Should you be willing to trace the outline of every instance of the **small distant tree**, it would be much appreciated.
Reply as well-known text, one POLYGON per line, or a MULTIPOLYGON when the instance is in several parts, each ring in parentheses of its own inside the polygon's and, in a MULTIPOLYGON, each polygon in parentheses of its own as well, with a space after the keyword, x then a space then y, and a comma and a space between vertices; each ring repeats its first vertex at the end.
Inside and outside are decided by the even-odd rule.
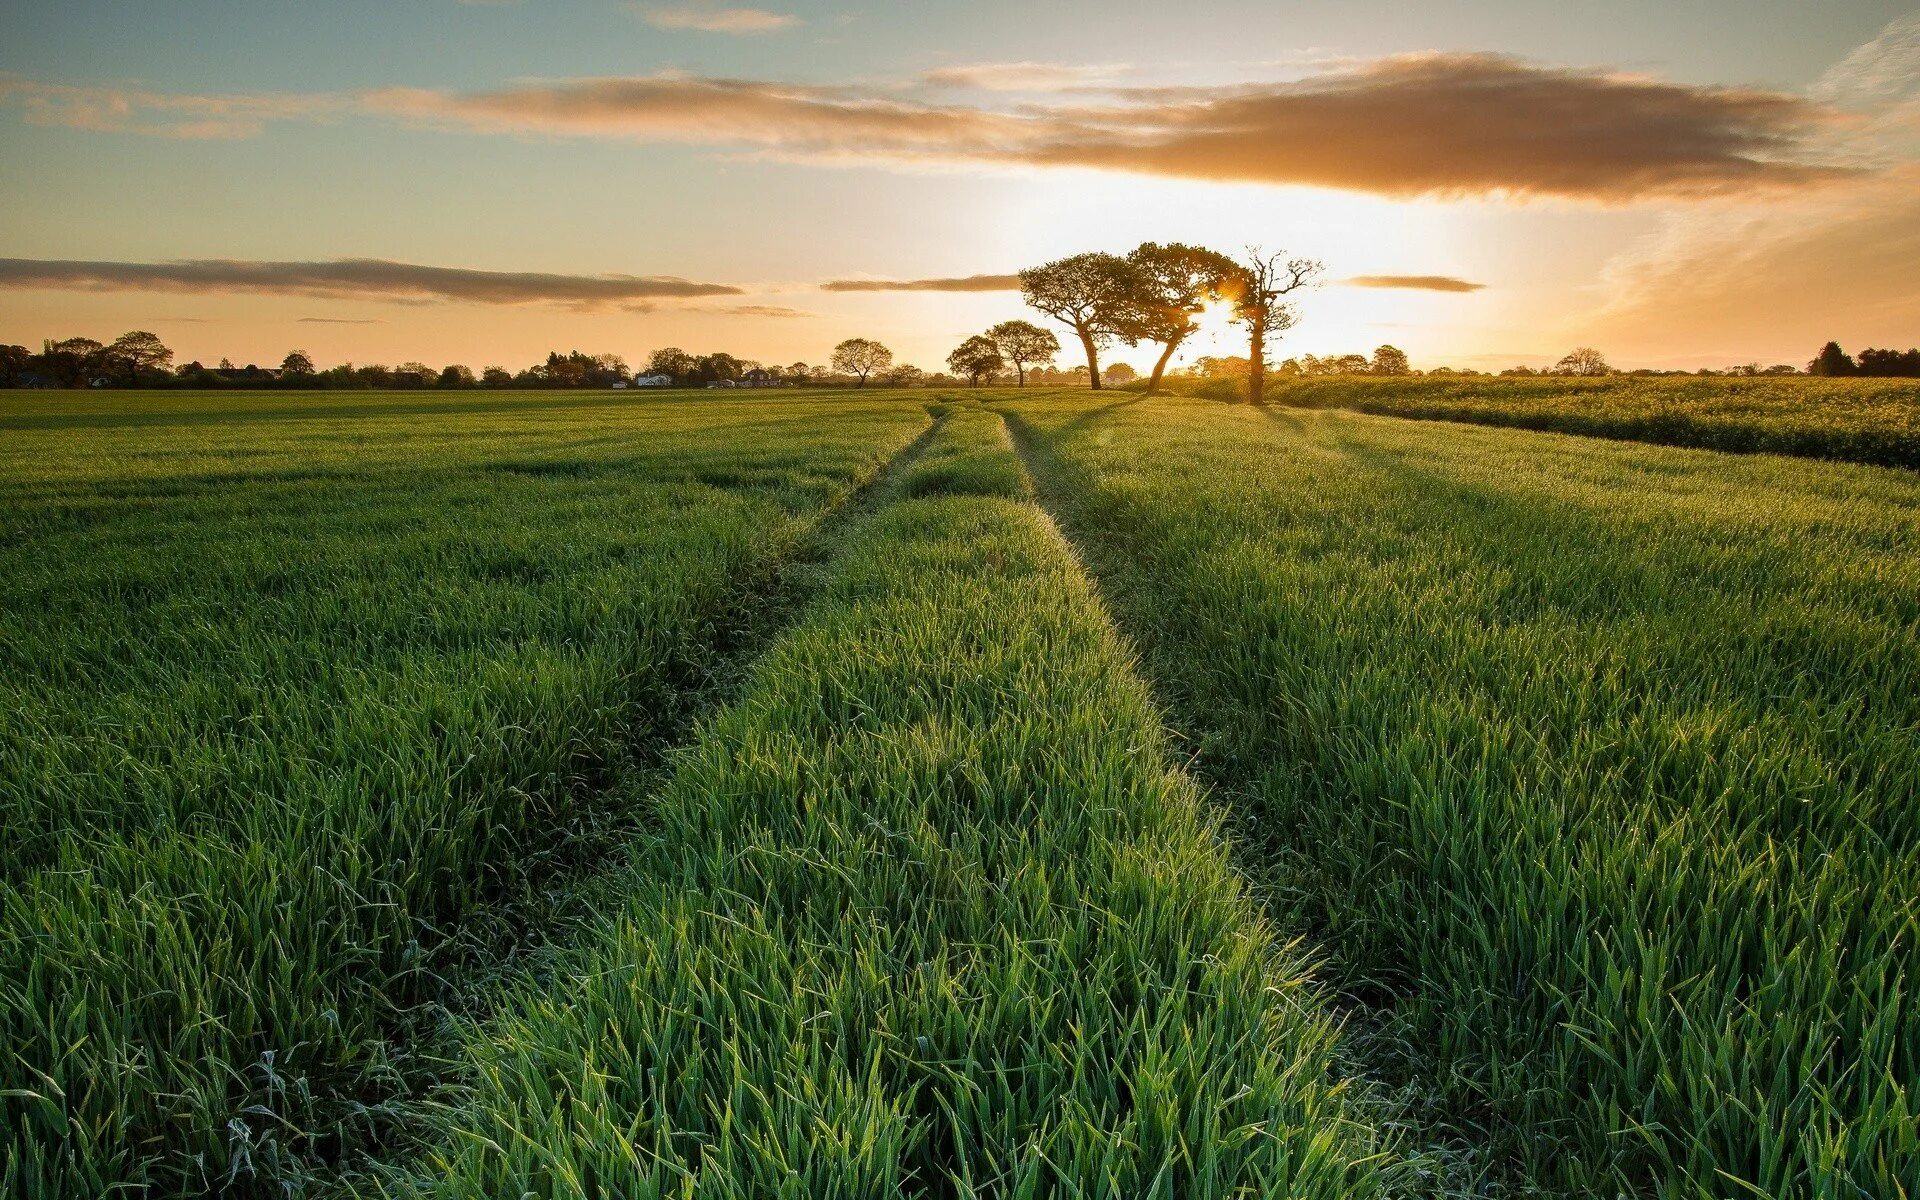
POLYGON ((473 372, 464 365, 452 364, 442 369, 437 380, 437 386, 444 389, 456 389, 473 387, 476 382, 473 372))
POLYGON ((33 356, 25 346, 9 344, 0 346, 0 387, 15 388, 22 385, 29 371, 33 356))
POLYGON ((513 381, 512 374, 502 367, 496 365, 485 367, 481 373, 480 379, 481 385, 490 388, 503 388, 511 385, 513 381))
POLYGON ((1247 328, 1249 336, 1249 401, 1255 405, 1264 404, 1267 343, 1271 337, 1295 326, 1298 313, 1287 297, 1311 285, 1325 268, 1316 260, 1289 257, 1250 247, 1234 278, 1227 282, 1225 289, 1233 303, 1234 320, 1247 328))
POLYGON ((714 352, 693 360, 686 377, 695 382, 704 383, 739 381, 747 371, 748 364, 734 356, 723 352, 714 352))
POLYGON ((646 370, 650 374, 667 376, 677 380, 684 379, 692 373, 695 361, 694 357, 678 347, 667 347, 654 351, 649 357, 646 370))
POLYGON ((618 354, 607 353, 592 356, 590 369, 587 373, 589 386, 608 387, 617 382, 629 379, 632 373, 624 357, 618 354))
POLYGON ((1249 364, 1246 358, 1239 356, 1203 356, 1196 359, 1188 369, 1188 374, 1193 377, 1213 379, 1224 378, 1244 378, 1248 373, 1249 364))
POLYGON ((315 375, 316 371, 314 362, 304 351, 294 350, 286 355, 279 367, 283 378, 298 379, 315 375))
POLYGON ((1851 356, 1844 351, 1837 342, 1829 341, 1806 367, 1810 375, 1832 377, 1854 375, 1857 371, 1857 365, 1851 356))
POLYGON ((145 331, 131 331, 123 334, 103 350, 102 355, 106 360, 119 364, 126 373, 130 386, 138 387, 141 373, 166 371, 170 366, 175 354, 155 334, 145 331))
POLYGON ((1122 386, 1132 382, 1138 378, 1138 373, 1134 368, 1125 363, 1113 363, 1106 367, 1103 373, 1104 380, 1107 385, 1115 387, 1122 386))
POLYGON ((1613 370, 1601 352, 1591 347, 1579 347, 1560 359, 1550 371, 1554 374, 1587 377, 1598 377, 1612 374, 1613 370))
POLYGON ((1790 364, 1776 364, 1763 369, 1760 373, 1765 376, 1787 376, 1799 374, 1801 369, 1790 364))
POLYGON ((967 378, 971 386, 978 387, 982 378, 990 378, 1004 369, 1006 363, 1001 351, 994 341, 987 335, 976 335, 967 339, 947 357, 948 367, 955 376, 967 378))
POLYGON ((785 368, 785 374, 786 378, 796 383, 801 383, 809 380, 811 368, 805 362, 797 361, 785 368))
POLYGON ((924 370, 910 364, 902 364, 889 369, 883 377, 886 385, 896 387, 915 387, 924 386, 927 376, 924 370))
POLYGON ((422 388, 432 386, 439 374, 425 364, 417 361, 402 363, 391 371, 391 385, 402 388, 422 388))
POLYGON ((863 386, 874 372, 884 372, 893 363, 893 353, 879 342, 863 338, 852 338, 844 341, 834 348, 830 362, 834 370, 842 374, 855 376, 858 381, 857 386, 863 386))
POLYGON ((1053 332, 1027 321, 1015 319, 999 323, 989 329, 984 336, 994 347, 1006 363, 1013 365, 1017 374, 1018 386, 1025 388, 1029 369, 1053 364, 1060 352, 1060 342, 1053 332))
POLYGON ((1406 376, 1412 373, 1410 362, 1407 355, 1396 347, 1389 345, 1382 345, 1376 349, 1370 367, 1371 374, 1383 376, 1406 376))
POLYGON ((43 341, 43 350, 33 363, 42 373, 63 387, 78 388, 87 386, 100 373, 103 344, 91 338, 76 337, 67 339, 43 341))
POLYGON ((1137 302, 1140 291, 1137 272, 1125 259, 1106 253, 1083 253, 1024 270, 1019 274, 1025 303, 1072 329, 1083 345, 1087 361, 1089 385, 1096 391, 1100 388, 1099 350, 1116 338, 1137 342, 1140 333, 1137 318, 1137 302))
POLYGON ((1366 356, 1358 354, 1344 354, 1322 361, 1328 368, 1328 373, 1336 375, 1363 375, 1371 372, 1372 363, 1366 356))

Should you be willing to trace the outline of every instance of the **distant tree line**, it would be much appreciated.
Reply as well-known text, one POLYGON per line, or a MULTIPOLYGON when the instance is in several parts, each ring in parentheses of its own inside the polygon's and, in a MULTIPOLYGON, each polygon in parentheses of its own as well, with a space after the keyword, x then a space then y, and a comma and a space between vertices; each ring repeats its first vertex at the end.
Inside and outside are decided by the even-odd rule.
POLYGON ((1865 349, 1856 356, 1847 354, 1837 342, 1829 341, 1807 366, 1808 373, 1816 376, 1839 377, 1920 377, 1920 348, 1901 351, 1890 349, 1865 349))
MULTIPOLYGON (((0 388, 174 387, 200 389, 227 387, 330 390, 411 389, 608 388, 632 383, 635 375, 622 355, 551 351, 543 361, 516 372, 490 365, 477 373, 460 363, 437 368, 417 361, 397 365, 345 363, 321 369, 303 350, 290 351, 277 366, 237 365, 225 358, 212 368, 194 360, 174 367, 174 352, 151 332, 133 331, 108 344, 82 337, 46 341, 38 354, 18 345, 0 345, 0 388)), ((674 386, 741 385, 830 386, 878 381, 897 386, 956 381, 893 362, 892 352, 875 341, 851 338, 835 350, 830 365, 769 365, 721 352, 694 355, 672 346, 651 353, 642 373, 667 378, 674 386)))

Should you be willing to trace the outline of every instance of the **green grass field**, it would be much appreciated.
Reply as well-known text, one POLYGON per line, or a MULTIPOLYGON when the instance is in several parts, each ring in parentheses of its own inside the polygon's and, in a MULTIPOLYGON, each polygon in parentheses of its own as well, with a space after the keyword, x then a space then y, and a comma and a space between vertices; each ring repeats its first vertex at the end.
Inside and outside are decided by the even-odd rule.
MULTIPOLYGON (((1423 377, 1383 378, 1348 376, 1270 380, 1270 403, 1292 407, 1340 409, 1425 420, 1446 420, 1746 453, 1763 452, 1920 469, 1920 382, 1912 379, 1671 377, 1554 378, 1423 377)), ((1235 381, 1194 382, 1173 379, 1173 389, 1230 398, 1241 394, 1235 381)))
POLYGON ((410 1069, 391 1034, 440 991, 462 922, 509 896, 620 814, 610 775, 672 720, 674 694, 697 686, 715 647, 821 512, 926 425, 925 410, 896 402, 834 403, 829 421, 805 404, 619 405, 577 396, 478 409, 411 398, 360 400, 349 410, 299 397, 139 397, 123 422, 87 396, 69 413, 7 410, 9 459, 0 487, 0 857, 0 1044, 7 1048, 9 1099, 0 1156, 13 1186, 40 1194, 98 1195, 117 1182, 149 1182, 162 1191, 299 1171, 363 1142, 410 1069))
POLYGON ((1911 990, 1920 922, 1920 480, 1907 472, 1733 456, 1356 416, 1138 401, 1012 405, 1059 502, 1212 780, 1240 803, 1279 925, 1309 931, 1335 959, 1337 986, 1383 1013, 1411 1048, 1412 1072, 1467 1144, 1486 1144, 1549 1195, 1896 1196, 1920 1193, 1920 1009, 1911 990))
POLYGON ((1920 892, 1920 479, 1909 471, 1287 407, 990 390, 638 396, 580 394, 0 396, 0 1165, 5 1195, 812 1196, 1895 1198, 1920 1194, 1920 892))

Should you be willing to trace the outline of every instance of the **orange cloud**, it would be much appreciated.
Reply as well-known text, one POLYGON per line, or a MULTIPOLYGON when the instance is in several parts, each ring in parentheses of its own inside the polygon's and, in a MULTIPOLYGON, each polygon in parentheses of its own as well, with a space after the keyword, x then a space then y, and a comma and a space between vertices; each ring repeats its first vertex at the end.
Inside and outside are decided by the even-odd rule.
POLYGON ((320 118, 352 107, 352 98, 327 93, 295 94, 200 95, 165 93, 123 87, 47 84, 0 75, 0 101, 22 105, 28 123, 101 132, 124 133, 193 140, 241 139, 259 135, 269 121, 320 118))
POLYGON ((705 144, 745 144, 810 156, 920 159, 988 157, 1029 135, 1032 119, 982 110, 911 103, 847 87, 772 83, 670 74, 646 77, 591 78, 530 85, 486 93, 458 94, 401 87, 368 94, 368 107, 402 118, 469 131, 537 133, 705 144))
POLYGON ((1489 54, 1423 54, 1392 57, 1295 82, 1215 88, 1124 89, 1103 105, 995 107, 914 103, 872 90, 671 75, 571 80, 469 95, 400 88, 368 97, 369 106, 407 118, 472 129, 755 146, 797 157, 1089 168, 1220 181, 1313 185, 1396 196, 1544 196, 1613 203, 1652 198, 1702 198, 1815 181, 1843 173, 1804 157, 1838 115, 1800 96, 1750 89, 1689 86, 1605 71, 1545 67, 1489 54))
POLYGON ((831 292, 891 292, 902 291, 970 293, 979 292, 1018 291, 1020 287, 1019 276, 1011 274, 982 274, 965 277, 906 280, 863 280, 857 279, 829 281, 820 285, 821 290, 831 292))
POLYGON ((1090 66, 1026 61, 970 64, 933 69, 920 75, 920 81, 931 86, 1008 92, 1065 90, 1087 86, 1120 74, 1126 67, 1116 64, 1090 66))
MULTIPOLYGON (((0 81, 0 99, 25 103, 30 121, 172 136, 247 136, 269 120, 323 117, 346 111, 446 129, 746 147, 811 161, 1085 168, 1205 180, 1318 186, 1400 197, 1552 197, 1606 203, 1748 194, 1844 175, 1837 157, 1843 120, 1835 110, 1800 96, 1752 89, 1689 86, 1608 71, 1549 67, 1491 54, 1428 53, 1339 66, 1305 80, 1259 85, 1109 90, 1103 103, 1032 103, 1009 107, 911 102, 887 87, 822 86, 669 74, 540 82, 472 94, 398 87, 344 96, 188 96, 0 81)), ((707 19, 734 18, 762 10, 698 10, 707 19)))
POLYGON ((377 299, 400 302, 460 301, 485 304, 558 303, 586 310, 615 305, 643 307, 656 300, 744 294, 741 288, 676 278, 490 271, 428 266, 373 259, 296 262, 196 260, 151 263, 0 259, 0 288, 187 293, 264 293, 329 298, 377 299))
POLYGON ((720 315, 743 316, 770 319, 794 319, 811 317, 816 314, 785 306, 758 304, 740 304, 736 305, 696 308, 690 311, 708 312, 720 315))
POLYGON ((1449 276, 1429 275, 1358 275, 1338 281, 1341 285, 1353 287, 1379 289, 1421 290, 1452 293, 1469 293, 1486 289, 1486 285, 1449 276))

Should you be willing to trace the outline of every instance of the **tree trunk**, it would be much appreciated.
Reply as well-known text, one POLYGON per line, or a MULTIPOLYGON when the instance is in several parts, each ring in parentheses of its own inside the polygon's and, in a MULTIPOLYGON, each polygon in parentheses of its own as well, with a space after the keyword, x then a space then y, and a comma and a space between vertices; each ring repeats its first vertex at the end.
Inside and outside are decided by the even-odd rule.
POLYGON ((1083 331, 1079 333, 1086 353, 1090 374, 1091 390, 1100 391, 1102 386, 1098 362, 1096 345, 1093 337, 1090 333, 1083 331))
POLYGON ((1147 394, 1154 394, 1158 392, 1168 363, 1182 341, 1177 338, 1166 343, 1165 349, 1153 368, 1147 390, 1147 394))
POLYGON ((1249 401, 1254 405, 1264 405, 1263 395, 1265 366, 1264 362, 1265 320, 1257 317, 1249 322, 1250 342, 1249 401))
POLYGON ((1024 390, 1025 384, 1024 363, 1016 363, 1016 367, 1018 378, 1018 387, 1024 390))

